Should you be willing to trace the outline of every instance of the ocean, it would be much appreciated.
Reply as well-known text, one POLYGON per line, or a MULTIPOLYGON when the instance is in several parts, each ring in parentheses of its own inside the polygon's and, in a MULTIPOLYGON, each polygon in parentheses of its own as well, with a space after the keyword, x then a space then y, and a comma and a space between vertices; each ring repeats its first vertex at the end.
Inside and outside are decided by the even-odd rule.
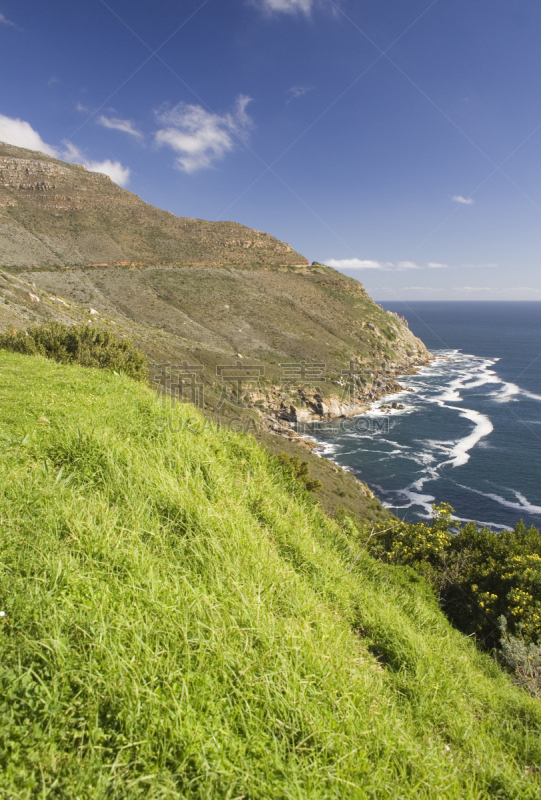
POLYGON ((404 376, 399 382, 410 390, 376 402, 362 425, 341 425, 339 420, 313 434, 323 447, 323 457, 329 457, 367 483, 384 504, 402 519, 413 522, 428 519, 432 503, 448 502, 453 506, 457 520, 474 520, 496 530, 513 527, 520 519, 541 529, 541 302, 413 302, 409 303, 381 303, 384 308, 405 316, 413 333, 422 339, 436 359, 415 376, 404 376), (387 414, 376 407, 394 400, 405 407, 387 414))

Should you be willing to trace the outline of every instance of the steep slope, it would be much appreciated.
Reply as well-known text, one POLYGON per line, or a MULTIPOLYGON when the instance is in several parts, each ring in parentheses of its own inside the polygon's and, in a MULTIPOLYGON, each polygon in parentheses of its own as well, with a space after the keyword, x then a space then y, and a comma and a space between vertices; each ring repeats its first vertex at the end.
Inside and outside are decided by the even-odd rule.
POLYGON ((126 263, 152 264, 216 263, 225 264, 307 264, 306 260, 286 244, 269 235, 232 222, 214 222, 178 217, 145 203, 136 195, 117 186, 107 176, 87 171, 85 167, 68 164, 46 155, 0 143, 0 266, 55 266, 126 263))
POLYGON ((166 411, 148 390, 122 377, 0 352, 0 433, 5 451, 1 461, 0 640, 0 798, 206 798, 296 799, 435 798, 466 800, 541 798, 536 765, 541 763, 541 715, 539 703, 513 687, 491 659, 449 626, 421 581, 371 560, 344 530, 324 516, 309 497, 253 439, 206 423, 194 408, 182 404, 166 411))

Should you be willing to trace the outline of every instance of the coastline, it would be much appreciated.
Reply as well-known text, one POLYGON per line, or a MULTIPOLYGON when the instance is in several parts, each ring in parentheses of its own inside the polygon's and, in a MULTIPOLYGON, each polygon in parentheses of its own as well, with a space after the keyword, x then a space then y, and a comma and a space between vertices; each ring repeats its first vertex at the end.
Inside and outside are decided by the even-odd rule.
POLYGON ((263 430, 294 440, 317 453, 319 445, 313 435, 305 430, 305 426, 341 420, 361 419, 381 409, 383 417, 391 416, 393 412, 402 410, 404 406, 391 398, 414 391, 398 382, 410 376, 418 374, 421 369, 431 365, 436 358, 429 352, 426 357, 412 359, 385 369, 371 373, 372 381, 365 384, 361 390, 346 400, 338 394, 322 395, 318 389, 299 389, 296 404, 295 398, 287 397, 293 402, 284 402, 285 396, 278 386, 270 393, 250 392, 250 407, 260 412, 263 430), (377 406, 382 401, 389 399, 389 403, 377 406), (304 432, 299 434, 299 426, 304 432))

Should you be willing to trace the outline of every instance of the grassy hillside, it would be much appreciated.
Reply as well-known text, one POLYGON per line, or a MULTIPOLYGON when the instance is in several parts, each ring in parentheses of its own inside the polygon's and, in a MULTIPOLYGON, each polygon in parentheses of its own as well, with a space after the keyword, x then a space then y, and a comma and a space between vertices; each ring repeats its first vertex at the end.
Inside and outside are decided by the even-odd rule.
MULTIPOLYGON (((344 397, 344 387, 339 385, 352 360, 364 374, 364 390, 384 393, 376 386, 379 377, 385 382, 408 370, 408 366, 427 362, 427 348, 409 330, 406 322, 386 312, 371 299, 359 282, 327 267, 317 266, 301 269, 190 266, 143 268, 111 267, 25 271, 15 275, 0 269, 0 331, 7 327, 20 329, 39 322, 54 320, 70 324, 97 320, 132 338, 148 357, 151 364, 168 362, 204 365, 203 378, 209 400, 223 385, 217 375, 218 364, 236 364, 239 352, 244 360, 264 366, 265 376, 250 383, 272 403, 279 407, 285 381, 282 363, 305 361, 323 363, 322 380, 316 380, 324 396, 344 397)), ((355 396, 361 407, 368 397, 355 396)))
POLYGON ((515 688, 493 662, 448 624, 420 579, 359 554, 359 545, 321 512, 312 499, 254 439, 208 424, 192 406, 163 410, 148 389, 119 376, 0 351, 1 522, 0 579, 0 797, 5 798, 292 798, 541 798, 538 773, 525 768, 541 764, 540 704, 515 688))

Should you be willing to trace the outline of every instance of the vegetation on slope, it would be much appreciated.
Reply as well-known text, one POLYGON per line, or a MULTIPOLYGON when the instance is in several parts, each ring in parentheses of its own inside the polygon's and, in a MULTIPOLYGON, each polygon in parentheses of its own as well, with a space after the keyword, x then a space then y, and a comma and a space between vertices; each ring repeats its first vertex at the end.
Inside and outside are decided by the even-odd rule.
MULTIPOLYGON (((285 388, 287 382, 282 363, 316 362, 325 365, 317 380, 301 380, 307 390, 315 383, 323 394, 343 396, 345 387, 337 385, 354 360, 356 372, 371 373, 388 371, 388 379, 400 373, 407 364, 425 362, 429 356, 423 343, 414 337, 404 321, 384 311, 371 299, 359 282, 328 267, 250 268, 239 266, 126 267, 113 266, 25 271, 16 276, 6 269, 0 272, 0 302, 0 326, 26 327, 29 319, 36 322, 51 318, 64 322, 69 315, 78 320, 81 312, 88 317, 90 307, 98 311, 102 320, 114 323, 118 330, 132 338, 154 363, 187 361, 205 366, 202 378, 210 390, 217 384, 218 395, 222 384, 217 375, 217 365, 236 364, 239 352, 246 361, 263 366, 266 373, 254 383, 266 394, 276 383, 285 388), (30 301, 28 292, 39 298, 40 303, 30 301)), ((377 376, 364 374, 364 380, 371 384, 377 376)))
POLYGON ((90 324, 69 326, 56 322, 51 322, 43 325, 32 326, 26 331, 16 331, 0 334, 0 348, 29 355, 42 355, 61 363, 74 363, 84 366, 121 371, 135 380, 144 381, 148 380, 148 367, 143 353, 135 347, 129 339, 120 338, 106 328, 101 328, 90 324))
POLYGON ((393 514, 383 506, 380 500, 374 496, 370 489, 350 472, 340 467, 330 460, 299 446, 295 440, 289 440, 283 437, 259 432, 256 437, 263 446, 281 459, 296 460, 301 452, 302 460, 308 464, 309 480, 316 481, 321 484, 320 488, 312 487, 310 491, 327 514, 334 518, 348 517, 369 527, 375 526, 379 529, 383 529, 396 520, 393 514))
POLYGON ((541 632, 541 534, 534 526, 527 530, 521 521, 513 530, 505 530, 497 533, 485 527, 478 528, 475 522, 462 525, 452 518, 453 509, 445 503, 435 509, 435 517, 432 523, 400 523, 386 533, 373 537, 367 543, 369 551, 377 557, 384 557, 391 563, 412 566, 432 585, 439 595, 442 607, 453 623, 467 634, 477 636, 482 643, 490 647, 497 644, 501 635, 500 617, 505 616, 507 632, 513 634, 522 633, 528 643, 538 640, 541 632))
POLYGON ((291 473, 251 438, 209 424, 189 405, 165 410, 147 389, 120 375, 0 352, 0 434, 5 450, 1 461, 0 640, 0 797, 21 800, 28 798, 303 798, 540 798, 535 765, 541 764, 541 713, 538 702, 513 687, 494 662, 448 624, 421 578, 372 560, 358 540, 326 517, 291 473))
POLYGON ((453 510, 447 503, 435 508, 433 523, 401 523, 375 535, 365 535, 367 549, 373 555, 390 563, 413 567, 433 587, 443 610, 452 623, 465 634, 472 636, 486 649, 501 648, 504 662, 514 673, 519 682, 536 695, 541 695, 541 534, 534 526, 527 530, 521 521, 513 529, 496 533, 485 526, 480 528, 473 522, 462 525, 452 518, 453 510))
POLYGON ((84 167, 67 163, 47 155, 0 142, 0 265, 19 267, 50 267, 114 263, 128 265, 133 262, 145 265, 195 263, 258 264, 307 264, 306 259, 292 250, 290 246, 270 235, 233 222, 222 221, 216 222, 177 216, 143 202, 138 196, 118 186, 105 175, 87 171, 84 167))

